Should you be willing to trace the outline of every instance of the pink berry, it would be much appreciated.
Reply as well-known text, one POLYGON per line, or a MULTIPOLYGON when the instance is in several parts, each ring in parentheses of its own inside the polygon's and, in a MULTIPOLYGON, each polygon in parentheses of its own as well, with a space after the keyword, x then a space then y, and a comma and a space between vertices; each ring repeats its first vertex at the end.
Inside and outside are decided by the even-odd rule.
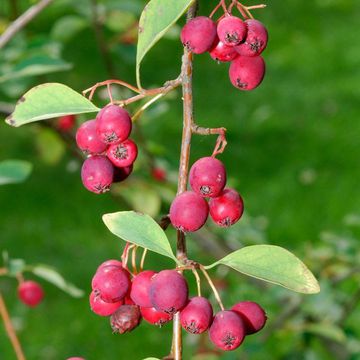
POLYGON ((249 19, 245 21, 247 28, 247 35, 245 39, 244 43, 237 46, 235 48, 238 53, 243 56, 257 56, 261 54, 267 45, 268 37, 268 33, 264 25, 260 21, 253 19, 249 19))
POLYGON ((267 318, 265 312, 261 306, 255 302, 249 301, 243 301, 233 306, 231 310, 236 312, 241 317, 245 324, 247 335, 252 334, 257 332, 263 328, 266 322, 267 318))
POLYGON ((213 157, 203 157, 196 161, 192 166, 190 170, 189 176, 189 180, 192 190, 203 197, 215 197, 219 195, 223 189, 226 183, 226 171, 223 163, 219 160, 213 157))
POLYGON ((75 115, 66 115, 61 117, 60 117, 57 122, 57 125, 58 129, 64 132, 68 132, 69 131, 74 127, 76 119, 75 115))
POLYGON ((96 120, 90 120, 83 123, 78 129, 76 133, 76 138, 77 146, 83 151, 87 154, 99 154, 103 153, 106 149, 107 145, 100 140, 96 132, 96 120))
POLYGON ((234 16, 226 16, 220 20, 217 26, 217 32, 219 39, 223 43, 228 46, 233 46, 237 45, 244 40, 247 32, 247 28, 245 23, 239 18, 234 16))
POLYGON ((188 286, 184 277, 175 270, 164 270, 152 277, 149 292, 150 300, 154 308, 169 314, 174 314, 186 305, 188 298, 188 286))
POLYGON ((156 310, 154 307, 140 307, 140 311, 143 318, 143 319, 151 324, 156 325, 160 327, 164 325, 166 323, 172 320, 173 317, 172 314, 164 313, 166 312, 156 310))
POLYGON ((92 291, 89 298, 90 306, 91 310, 96 314, 100 316, 109 316, 115 312, 123 303, 123 300, 116 302, 111 303, 103 301, 100 296, 96 295, 94 291, 92 291))
POLYGON ((151 278, 157 273, 150 270, 145 271, 141 272, 134 277, 131 288, 130 296, 136 305, 143 307, 151 307, 153 306, 150 300, 149 295, 149 290, 151 282, 151 278))
POLYGON ((228 62, 234 60, 238 55, 234 47, 225 45, 222 41, 217 41, 209 52, 210 56, 215 60, 221 62, 228 62))
POLYGON ((209 327, 212 321, 213 315, 213 311, 212 307, 210 303, 206 298, 202 297, 194 297, 189 300, 187 305, 181 310, 180 315, 180 321, 183 328, 188 332, 194 334, 200 334, 206 331, 209 327))
POLYGON ((113 182, 121 182, 128 178, 131 173, 132 173, 133 169, 133 164, 129 165, 131 166, 121 167, 114 167, 114 177, 113 182))
POLYGON ((138 151, 136 144, 132 140, 128 139, 123 142, 116 144, 110 145, 107 151, 107 155, 110 161, 117 167, 126 167, 131 166, 137 157, 138 151))
POLYGON ((218 225, 223 227, 227 227, 232 225, 236 223, 241 217, 243 213, 244 209, 244 205, 242 199, 236 190, 230 188, 226 188, 219 196, 215 198, 211 198, 209 202, 209 209, 210 215, 214 222, 218 225))
POLYGON ((192 232, 196 231, 202 227, 206 221, 208 215, 209 209, 206 200, 199 195, 194 192, 190 191, 185 192, 176 196, 171 205, 169 214, 172 225, 176 228, 184 232, 192 232))
POLYGON ((70 358, 66 359, 68 360, 86 360, 84 358, 78 357, 72 357, 70 358))
POLYGON ((212 343, 219 348, 223 350, 228 351, 233 350, 240 346, 244 339, 245 335, 245 327, 244 323, 239 315, 232 311, 224 310, 216 314, 210 327, 209 332, 209 337, 212 343))
POLYGON ((84 161, 81 171, 81 175, 82 181, 86 189, 90 191, 98 194, 103 193, 110 190, 110 187, 113 181, 113 177, 114 171, 112 163, 104 156, 96 155, 88 158, 84 161))
POLYGON ((235 60, 232 61, 229 70, 229 75, 231 83, 240 90, 244 90, 248 91, 253 89, 260 85, 264 77, 265 73, 265 62, 261 56, 251 57, 242 56, 238 56, 235 60))
POLYGON ((113 144, 121 142, 126 140, 130 134, 132 127, 132 123, 131 118, 128 112, 124 109, 116 105, 108 105, 101 110, 98 114, 96 118, 96 130, 99 137, 101 141, 107 144, 113 144))
POLYGON ((200 54, 208 51, 211 47, 216 37, 216 25, 209 17, 200 16, 192 19, 186 23, 181 32, 181 41, 186 48, 196 54, 200 54))
POLYGON ((42 300, 44 296, 44 292, 41 286, 37 282, 28 280, 30 281, 25 281, 20 284, 18 288, 18 294, 19 298, 22 302, 30 307, 34 307, 38 305, 42 300))
POLYGON ((108 266, 110 265, 115 266, 122 268, 122 262, 118 260, 114 259, 109 259, 111 260, 108 260, 104 262, 98 266, 97 271, 103 267, 108 266))
POLYGON ((110 322, 113 332, 122 334, 126 332, 130 332, 140 324, 141 318, 139 307, 135 305, 122 305, 117 311, 112 314, 110 318, 110 322))

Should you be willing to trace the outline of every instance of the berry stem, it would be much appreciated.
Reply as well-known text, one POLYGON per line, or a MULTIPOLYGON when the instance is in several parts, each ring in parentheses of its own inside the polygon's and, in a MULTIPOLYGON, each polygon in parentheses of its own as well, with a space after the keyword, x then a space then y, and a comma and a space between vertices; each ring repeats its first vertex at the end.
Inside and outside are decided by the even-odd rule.
POLYGON ((192 268, 192 271, 195 278, 196 279, 197 287, 198 296, 201 297, 201 280, 197 271, 195 268, 192 268))
POLYGON ((143 113, 147 108, 159 99, 164 96, 165 96, 166 93, 160 93, 151 99, 139 108, 132 117, 132 122, 135 122, 143 113))
POLYGON ((147 253, 148 250, 145 248, 144 247, 143 253, 141 258, 140 267, 140 272, 142 272, 144 268, 144 265, 147 253))
POLYGON ((132 266, 133 274, 135 275, 137 274, 136 257, 136 253, 138 246, 134 246, 132 250, 132 266))
POLYGON ((193 123, 192 128, 192 132, 193 134, 204 135, 212 135, 217 134, 218 136, 214 150, 212 156, 214 157, 220 154, 224 151, 227 144, 226 137, 226 128, 220 127, 222 128, 207 128, 201 127, 193 123))

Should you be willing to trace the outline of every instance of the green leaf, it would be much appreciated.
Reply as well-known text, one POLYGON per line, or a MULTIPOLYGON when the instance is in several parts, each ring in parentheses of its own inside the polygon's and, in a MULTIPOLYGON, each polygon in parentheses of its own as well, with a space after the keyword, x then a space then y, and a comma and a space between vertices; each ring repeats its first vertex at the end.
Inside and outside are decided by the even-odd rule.
POLYGON ((181 16, 187 9, 194 0, 151 0, 144 9, 141 15, 139 23, 139 31, 137 48, 136 69, 137 86, 141 88, 140 73, 140 64, 147 53, 154 45, 169 29, 181 16))
POLYGON ((32 168, 32 164, 26 161, 18 160, 6 160, 0 162, 0 185, 23 182, 30 175, 32 168))
POLYGON ((64 16, 59 18, 54 24, 51 31, 51 36, 56 40, 64 43, 68 41, 76 35, 85 28, 88 27, 88 22, 82 17, 75 15, 64 16))
POLYGON ((40 130, 35 139, 36 147, 41 158, 46 164, 53 165, 57 164, 61 159, 65 153, 66 149, 64 141, 60 138, 59 134, 53 131, 52 129, 45 128, 40 130))
POLYGON ((314 323, 312 324, 307 324, 304 326, 304 330, 313 334, 330 339, 330 340, 341 343, 345 343, 346 341, 346 335, 343 330, 339 327, 333 324, 329 323, 314 323))
POLYGON ((6 120, 7 124, 17 127, 29 123, 41 120, 53 118, 65 115, 85 113, 96 112, 100 110, 86 98, 69 87, 58 83, 47 83, 34 87, 21 97, 16 106, 14 111, 6 120))
POLYGON ((105 224, 112 233, 124 240, 170 258, 177 262, 176 258, 172 251, 170 244, 165 233, 159 225, 148 215, 131 211, 125 211, 113 213, 103 215, 103 220, 105 224))
POLYGON ((22 259, 9 259, 7 266, 8 270, 8 274, 11 276, 15 276, 19 273, 21 273, 25 270, 26 264, 24 260, 22 259))
POLYGON ((272 283, 277 284, 294 291, 301 293, 310 294, 317 293, 321 290, 316 279, 309 269, 294 255, 282 247, 270 245, 254 245, 245 247, 230 254, 218 261, 206 267, 208 269, 220 264, 228 266, 246 275, 253 277, 272 283))

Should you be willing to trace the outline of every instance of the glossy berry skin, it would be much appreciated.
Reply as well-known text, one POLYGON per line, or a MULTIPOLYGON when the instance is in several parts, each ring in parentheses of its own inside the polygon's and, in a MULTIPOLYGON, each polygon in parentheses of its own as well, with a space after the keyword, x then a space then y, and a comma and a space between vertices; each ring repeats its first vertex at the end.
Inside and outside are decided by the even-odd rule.
POLYGON ((239 56, 234 60, 232 61, 229 70, 229 75, 231 83, 236 87, 241 90, 248 91, 254 89, 259 86, 263 79, 265 74, 265 62, 261 56, 251 57, 243 56, 239 56))
POLYGON ((218 40, 209 52, 210 56, 216 61, 223 62, 228 62, 234 60, 238 55, 238 54, 234 47, 228 46, 223 43, 223 42, 219 41, 218 40))
POLYGON ((123 303, 123 300, 122 300, 118 302, 111 303, 103 301, 100 296, 97 296, 94 291, 92 291, 89 297, 90 307, 92 311, 96 314, 100 316, 109 316, 115 312, 123 303))
POLYGON ((226 227, 230 226, 234 224, 240 219, 242 215, 244 210, 244 206, 243 201, 241 197, 236 190, 230 188, 226 188, 218 197, 210 199, 209 204, 209 209, 210 215, 214 222, 218 225, 222 227, 226 227))
POLYGON ((138 151, 136 144, 132 140, 128 139, 123 142, 116 144, 110 145, 107 151, 107 155, 110 161, 117 167, 126 167, 131 166, 137 157, 138 151))
POLYGON ((248 335, 255 333, 261 330, 264 326, 266 322, 267 318, 265 312, 261 306, 255 302, 249 301, 244 301, 234 305, 231 310, 235 312, 240 315, 245 324, 247 336, 248 335))
POLYGON ((244 339, 246 332, 244 323, 239 315, 232 311, 224 310, 216 314, 210 327, 209 332, 209 337, 212 343, 217 347, 223 350, 228 351, 234 350, 240 346, 244 339))
POLYGON ((223 189, 226 183, 226 171, 223 163, 219 160, 213 157, 203 157, 196 161, 192 166, 190 170, 189 176, 189 180, 192 190, 203 197, 215 197, 219 195, 223 189))
POLYGON ((118 333, 122 334, 126 332, 130 332, 140 324, 141 318, 139 307, 135 305, 122 305, 116 312, 111 315, 110 320, 110 324, 114 333, 118 333))
POLYGON ((129 165, 131 166, 121 167, 114 167, 114 176, 113 181, 114 183, 119 182, 121 182, 128 178, 131 173, 132 173, 133 169, 133 164, 129 165))
POLYGON ((131 118, 128 112, 124 109, 116 105, 108 105, 101 110, 98 114, 96 118, 96 129, 98 136, 103 143, 108 144, 113 144, 121 142, 126 140, 129 136, 131 132, 132 128, 132 123, 131 118))
POLYGON ((196 54, 201 54, 207 51, 211 48, 214 41, 216 37, 216 24, 209 18, 204 16, 200 16, 192 19, 183 26, 181 33, 181 41, 186 48, 196 54))
POLYGON ((130 295, 131 298, 136 305, 143 307, 151 307, 153 306, 150 300, 149 294, 149 290, 152 278, 156 273, 155 271, 148 270, 141 272, 134 277, 132 283, 130 295))
POLYGON ((247 35, 245 39, 244 43, 237 46, 235 48, 238 53, 243 56, 247 56, 251 57, 260 55, 263 52, 267 45, 268 39, 268 33, 264 25, 260 21, 253 19, 249 19, 245 21, 247 28, 247 35))
POLYGON ((90 120, 83 123, 78 129, 76 133, 76 141, 77 145, 81 150, 87 154, 100 154, 106 151, 107 145, 100 140, 96 132, 96 120, 90 120))
POLYGON ((126 295, 129 290, 131 285, 129 272, 123 268, 117 266, 111 265, 101 267, 98 271, 97 271, 92 280, 92 288, 95 293, 95 295, 100 296, 101 299, 106 302, 112 303, 121 301, 126 295))
POLYGON ((200 334, 206 331, 209 327, 212 321, 213 315, 213 311, 212 307, 210 303, 206 298, 200 296, 191 298, 186 306, 181 310, 180 315, 180 321, 183 328, 188 332, 194 334, 200 334))
POLYGON ((113 181, 114 169, 112 163, 104 156, 96 155, 88 158, 84 161, 81 171, 81 176, 83 184, 85 188, 94 193, 98 194, 103 193, 110 190, 110 187, 113 181))
POLYGON ((202 227, 206 221, 209 211, 208 205, 205 199, 199 195, 194 192, 190 191, 185 192, 176 196, 171 205, 169 214, 172 225, 179 230, 186 232, 192 232, 196 231, 202 227))
POLYGON ((98 266, 97 271, 102 268, 106 266, 113 265, 111 266, 116 266, 122 268, 122 264, 121 261, 115 259, 112 259, 108 260, 104 262, 98 266))
POLYGON ((57 122, 57 125, 58 129, 64 132, 67 132, 73 129, 74 125, 75 125, 76 119, 75 115, 67 115, 60 117, 57 122))
POLYGON ((37 282, 28 280, 30 281, 25 281, 20 284, 18 288, 18 296, 21 301, 25 304, 30 307, 34 307, 38 305, 42 300, 44 296, 44 292, 41 286, 37 282))
POLYGON ((217 34, 221 42, 228 46, 234 46, 240 44, 244 40, 246 36, 247 30, 246 24, 240 18, 233 16, 226 16, 219 21, 217 28, 217 34))
POLYGON ((188 298, 188 286, 184 277, 175 270, 164 270, 152 277, 149 292, 150 301, 155 309, 170 314, 174 314, 186 305, 188 298))
POLYGON ((151 324, 156 325, 160 327, 164 325, 166 323, 172 320, 173 316, 174 315, 170 314, 160 311, 157 310, 153 307, 140 307, 140 311, 143 318, 143 319, 151 324))

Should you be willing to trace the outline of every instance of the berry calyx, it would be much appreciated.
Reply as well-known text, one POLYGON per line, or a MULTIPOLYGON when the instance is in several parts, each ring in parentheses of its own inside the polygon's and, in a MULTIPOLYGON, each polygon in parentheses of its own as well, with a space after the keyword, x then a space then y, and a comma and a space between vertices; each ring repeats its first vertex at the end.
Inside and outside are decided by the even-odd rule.
POLYGON ((132 283, 131 289, 130 296, 136 305, 143 307, 151 307, 153 306, 150 300, 149 294, 149 290, 152 278, 156 273, 155 271, 148 270, 141 272, 134 277, 132 283))
POLYGON ((42 300, 44 296, 44 292, 41 286, 37 282, 28 280, 30 281, 25 281, 21 283, 18 287, 18 296, 21 301, 25 304, 30 307, 34 307, 38 305, 42 300))
POLYGON ((96 314, 100 316, 109 316, 115 312, 120 306, 122 306, 123 302, 122 300, 118 302, 111 303, 103 301, 100 296, 96 295, 94 291, 93 290, 90 294, 89 299, 90 307, 92 311, 96 314))
POLYGON ((81 150, 87 154, 99 154, 103 153, 106 149, 107 145, 101 141, 96 132, 96 120, 90 120, 83 123, 78 129, 76 133, 76 141, 77 145, 81 150))
POLYGON ((122 305, 118 310, 111 315, 110 320, 110 324, 112 329, 114 333, 118 333, 122 334, 126 332, 130 332, 139 325, 141 318, 139 307, 135 305, 122 305))
POLYGON ((234 46, 239 44, 243 41, 245 37, 247 32, 247 28, 245 23, 240 18, 233 16, 226 16, 220 20, 217 27, 217 34, 221 42, 228 46, 234 46))
POLYGON ((240 315, 245 324, 246 330, 247 335, 256 333, 262 329, 265 325, 267 318, 265 312, 261 306, 255 302, 249 301, 244 301, 234 305, 231 310, 235 312, 240 315))
POLYGON ((140 311, 143 318, 143 319, 151 324, 161 327, 166 323, 172 320, 173 317, 172 314, 164 313, 166 312, 156 310, 154 307, 140 307, 140 311))
POLYGON ((210 49, 209 53, 212 58, 217 61, 222 62, 228 62, 234 60, 238 55, 238 54, 234 47, 225 45, 222 41, 217 41, 214 46, 210 49))
POLYGON ((121 182, 128 178, 131 173, 132 173, 133 169, 133 164, 129 165, 131 166, 121 167, 114 167, 114 176, 113 181, 114 183, 119 182, 121 182))
POLYGON ((110 161, 117 167, 126 167, 131 166, 137 157, 138 151, 136 144, 132 140, 128 139, 118 144, 110 145, 107 151, 107 155, 110 161))

